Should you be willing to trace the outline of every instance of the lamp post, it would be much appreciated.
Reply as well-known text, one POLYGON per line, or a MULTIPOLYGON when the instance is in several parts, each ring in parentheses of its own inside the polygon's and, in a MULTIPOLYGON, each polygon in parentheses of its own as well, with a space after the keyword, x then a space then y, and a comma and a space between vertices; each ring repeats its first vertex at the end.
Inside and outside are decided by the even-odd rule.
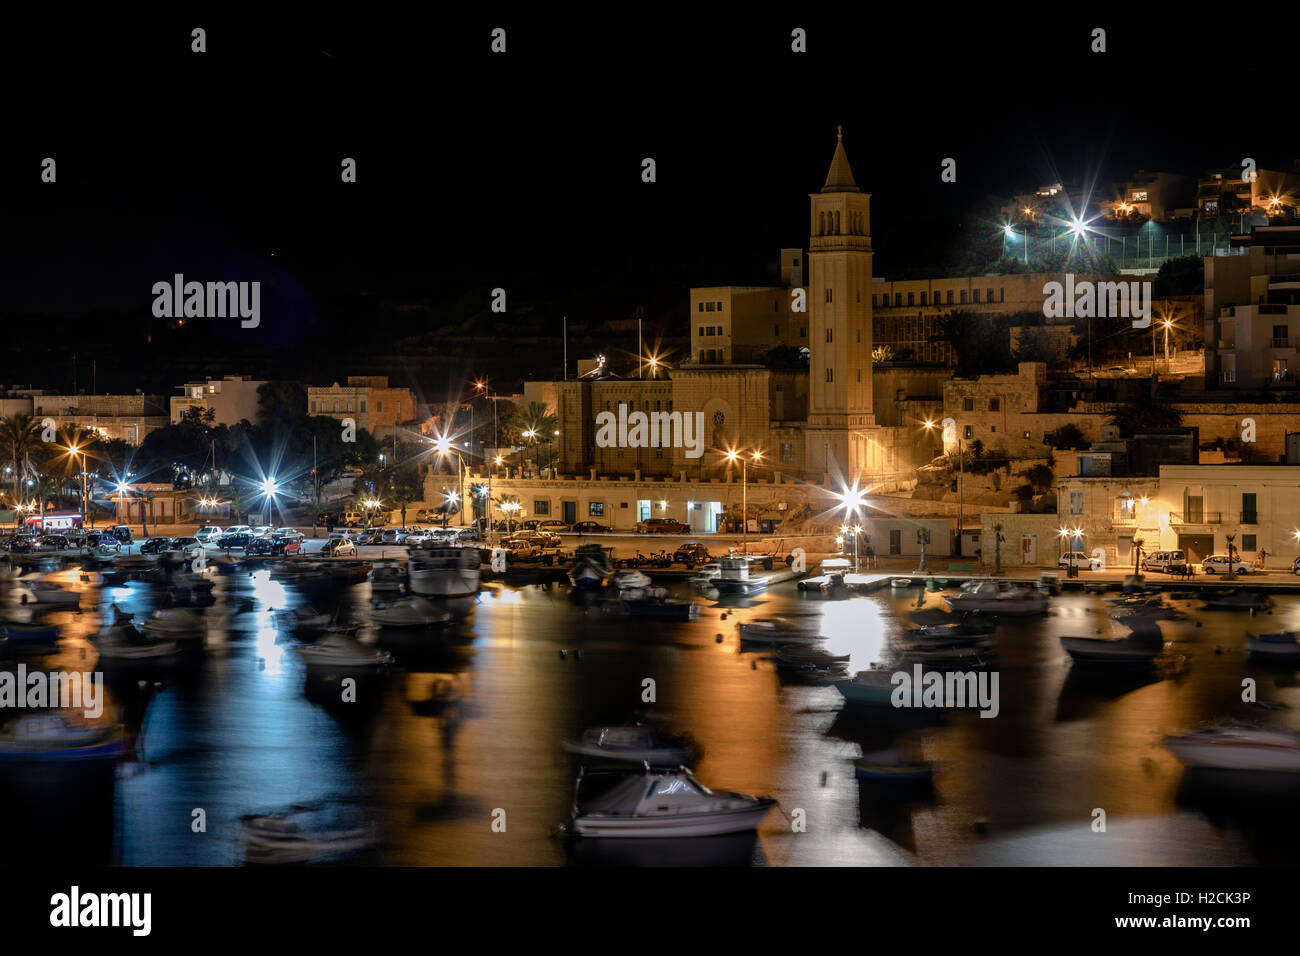
MULTIPOLYGON (((726 458, 729 464, 740 460, 742 467, 742 554, 747 554, 747 527, 748 521, 747 498, 747 460, 735 450, 726 452, 726 458)), ((758 451, 752 451, 751 456, 756 464, 762 460, 762 454, 758 451)))
POLYGON ((1163 320, 1164 336, 1164 353, 1167 375, 1170 371, 1169 340, 1169 328, 1173 325, 1173 321, 1169 319, 1163 320))
MULTIPOLYGON (((950 424, 953 436, 957 444, 959 466, 958 489, 958 513, 956 541, 956 557, 963 557, 962 539, 964 518, 963 509, 964 497, 963 493, 964 461, 963 441, 957 430, 957 424, 951 419, 944 419, 945 433, 950 424)), ((927 430, 933 430, 936 423, 932 420, 926 420, 923 424, 927 430)))
POLYGON ((81 454, 81 467, 80 471, 81 487, 81 496, 82 526, 85 527, 88 509, 87 500, 86 474, 85 467, 85 456, 84 449, 79 449, 75 443, 67 449, 75 464, 77 455, 81 454))

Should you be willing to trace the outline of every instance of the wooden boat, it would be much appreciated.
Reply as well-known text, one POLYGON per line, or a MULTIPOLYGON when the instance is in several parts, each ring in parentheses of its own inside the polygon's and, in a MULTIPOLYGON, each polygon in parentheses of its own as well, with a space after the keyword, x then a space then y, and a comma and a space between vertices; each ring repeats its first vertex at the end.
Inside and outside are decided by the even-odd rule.
POLYGON ((1288 631, 1275 633, 1255 635, 1247 634, 1245 642, 1247 651, 1252 655, 1261 658, 1285 661, 1300 661, 1300 644, 1296 632, 1288 631))
POLYGON ((892 680, 893 672, 882 667, 858 672, 853 678, 835 681, 834 685, 849 705, 872 707, 892 707, 892 696, 895 686, 892 680))

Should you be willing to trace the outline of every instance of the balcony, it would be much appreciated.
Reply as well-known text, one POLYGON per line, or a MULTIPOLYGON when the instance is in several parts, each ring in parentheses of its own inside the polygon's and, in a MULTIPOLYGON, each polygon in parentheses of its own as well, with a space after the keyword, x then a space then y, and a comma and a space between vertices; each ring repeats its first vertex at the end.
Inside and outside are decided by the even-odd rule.
POLYGON ((1275 349, 1284 349, 1294 347, 1289 338, 1284 338, 1275 337, 1271 339, 1271 347, 1275 349))
POLYGON ((1171 512, 1169 518, 1171 525, 1213 525, 1222 524, 1222 512, 1193 511, 1186 514, 1171 512))

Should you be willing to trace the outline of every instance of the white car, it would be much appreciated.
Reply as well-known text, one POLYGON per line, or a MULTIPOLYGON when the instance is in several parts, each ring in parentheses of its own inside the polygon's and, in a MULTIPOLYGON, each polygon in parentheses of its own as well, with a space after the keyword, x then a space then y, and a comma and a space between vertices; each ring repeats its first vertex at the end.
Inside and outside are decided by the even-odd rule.
POLYGON ((254 537, 265 537, 275 535, 275 528, 271 526, 258 526, 251 531, 251 535, 254 537))
POLYGON ((216 539, 223 533, 223 528, 216 526, 206 526, 199 529, 194 536, 200 542, 205 544, 216 539))
POLYGON ((409 546, 418 546, 426 544, 436 540, 434 533, 428 530, 417 528, 413 528, 408 531, 404 539, 404 543, 409 546))
POLYGON ((404 543, 407 535, 406 529, 396 528, 384 530, 380 540, 382 544, 400 544, 404 543))
MULTIPOLYGON (((1202 563, 1202 569, 1206 574, 1227 573, 1229 566, 1229 559, 1227 554, 1215 554, 1206 558, 1202 563)), ((1240 575, 1249 574, 1252 569, 1250 565, 1238 558, 1232 562, 1232 573, 1240 575)))
POLYGON ((1142 559, 1141 566, 1142 571, 1159 571, 1172 574, 1180 574, 1186 572, 1187 566, 1186 553, 1182 550, 1163 550, 1154 552, 1142 559))
POLYGON ((239 534, 253 535, 253 529, 247 525, 236 525, 225 529, 224 534, 228 534, 232 535, 239 534))
POLYGON ((1058 566, 1062 568, 1068 568, 1072 567, 1094 571, 1100 570, 1101 565, 1099 561, 1085 553, 1076 551, 1063 554, 1058 561, 1058 566))

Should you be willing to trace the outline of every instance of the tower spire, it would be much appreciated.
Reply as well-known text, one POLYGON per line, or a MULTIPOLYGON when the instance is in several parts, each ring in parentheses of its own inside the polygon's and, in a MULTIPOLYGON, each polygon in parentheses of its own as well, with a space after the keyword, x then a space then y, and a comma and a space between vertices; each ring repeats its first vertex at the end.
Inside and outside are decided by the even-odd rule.
POLYGON ((837 143, 825 183, 821 192, 859 192, 848 161, 842 142, 842 126, 837 125, 837 143))

